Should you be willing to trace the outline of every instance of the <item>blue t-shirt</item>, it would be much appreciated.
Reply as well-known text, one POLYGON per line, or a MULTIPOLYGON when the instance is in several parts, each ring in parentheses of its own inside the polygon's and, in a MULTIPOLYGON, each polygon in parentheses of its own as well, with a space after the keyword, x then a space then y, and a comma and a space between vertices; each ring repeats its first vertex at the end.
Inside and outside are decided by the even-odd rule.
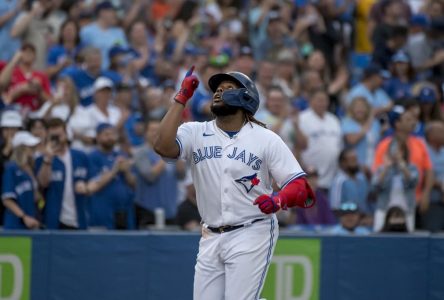
POLYGON ((330 205, 332 209, 339 209, 342 203, 354 203, 361 209, 359 210, 369 213, 369 207, 367 203, 367 199, 369 191, 369 185, 365 176, 363 173, 357 173, 354 179, 342 171, 340 171, 334 179, 331 186, 329 195, 330 201, 330 205))
MULTIPOLYGON (((116 213, 121 212, 125 212, 127 217, 127 226, 131 229, 135 228, 135 220, 133 212, 134 192, 125 179, 124 174, 118 173, 108 184, 91 196, 89 208, 90 216, 90 226, 104 226, 109 229, 115 228, 115 221, 116 213)), ((100 177, 103 172, 106 171, 111 170, 118 156, 126 156, 121 152, 117 151, 113 151, 109 153, 105 153, 97 149, 90 153, 89 158, 91 169, 91 174, 92 178, 100 177)))
MULTIPOLYGON (((136 198, 135 202, 139 205, 152 212, 159 207, 163 208, 165 211, 165 217, 168 219, 175 218, 177 211, 177 173, 175 164, 168 163, 162 173, 157 178, 150 182, 145 179, 136 166, 136 198)), ((154 165, 162 159, 153 149, 148 149, 144 148, 136 155, 144 155, 149 160, 150 165, 154 165)))
POLYGON ((95 81, 98 77, 103 76, 107 77, 112 80, 115 85, 122 81, 121 77, 118 73, 111 71, 103 71, 99 76, 95 77, 90 74, 85 70, 81 68, 73 66, 65 69, 61 74, 63 76, 69 76, 73 81, 77 89, 80 100, 80 104, 83 106, 90 106, 93 102, 93 96, 94 92, 93 87, 95 81))
POLYGON ((135 112, 137 113, 132 113, 128 118, 124 124, 124 129, 127 137, 131 146, 139 146, 143 144, 144 142, 144 138, 143 134, 139 136, 136 132, 135 128, 137 124, 142 122, 141 119, 142 118, 140 112, 135 112))
POLYGON ((346 102, 347 106, 352 102, 354 98, 359 97, 364 97, 373 108, 378 108, 387 106, 391 101, 390 97, 387 94, 381 87, 372 92, 363 84, 359 83, 352 88, 349 93, 346 97, 346 102))
MULTIPOLYGON (((61 212, 64 193, 65 175, 65 165, 62 160, 57 157, 54 157, 51 167, 51 178, 49 186, 45 189, 43 194, 46 201, 44 212, 44 223, 48 229, 59 229, 61 212)), ((88 181, 90 174, 88 160, 86 155, 81 151, 70 149, 72 168, 72 181, 74 186, 79 181, 88 181)), ((77 222, 79 226, 79 229, 85 229, 87 224, 86 213, 86 205, 88 197, 74 193, 77 216, 77 222)), ((36 159, 35 172, 37 175, 43 164, 43 156, 41 156, 36 159)))
MULTIPOLYGON (((11 37, 10 33, 13 26, 19 14, 17 14, 7 22, 0 27, 0 61, 9 61, 19 49, 21 44, 20 38, 15 38, 11 37)), ((16 0, 12 0, 8 1, 0 1, 0 17, 11 11, 17 6, 20 1, 16 0)))
MULTIPOLYGON (((375 120, 372 124, 371 128, 363 138, 359 142, 351 147, 356 151, 358 159, 360 165, 365 165, 370 167, 373 163, 374 154, 376 146, 380 139, 380 123, 375 120)), ((353 119, 347 116, 341 120, 341 130, 343 135, 355 133, 359 133, 362 129, 362 125, 357 122, 353 119)), ((350 144, 346 146, 351 146, 350 144)))
MULTIPOLYGON (((432 147, 428 146, 428 150, 433 167, 433 168, 435 179, 444 184, 444 147, 443 147, 438 151, 434 150, 432 147)), ((443 192, 436 188, 433 188, 431 192, 430 199, 431 203, 440 203, 443 199, 443 192)))
POLYGON ((66 57, 70 58, 73 61, 75 61, 75 57, 79 52, 82 48, 79 46, 75 47, 71 52, 62 45, 55 45, 50 48, 49 48, 47 56, 47 64, 48 66, 52 66, 57 65, 60 61, 60 60, 65 58, 66 57))
POLYGON ((402 82, 399 78, 395 77, 394 77, 385 82, 385 83, 383 87, 391 99, 396 100, 404 98, 409 97, 412 95, 412 91, 411 91, 413 83, 411 82, 402 82))
POLYGON ((118 45, 126 49, 128 46, 127 40, 124 31, 118 27, 114 27, 106 29, 105 30, 99 27, 96 22, 91 24, 87 25, 81 29, 80 35, 81 39, 83 45, 92 47, 100 49, 102 54, 102 69, 105 70, 109 68, 110 63, 109 56, 109 52, 113 46, 118 45))
POLYGON ((208 104, 208 103, 212 101, 212 94, 211 94, 205 89, 197 89, 191 101, 191 112, 193 120, 201 122, 211 120, 211 116, 209 116, 203 112, 204 106, 208 104))
MULTIPOLYGON (((31 176, 24 171, 14 162, 8 162, 5 166, 2 181, 2 200, 9 199, 13 199, 26 215, 36 218, 37 212, 35 202, 35 192, 37 188, 36 183, 32 180, 31 176)), ((11 211, 9 209, 5 209, 4 216, 4 229, 25 229, 27 228, 17 216, 11 211)))

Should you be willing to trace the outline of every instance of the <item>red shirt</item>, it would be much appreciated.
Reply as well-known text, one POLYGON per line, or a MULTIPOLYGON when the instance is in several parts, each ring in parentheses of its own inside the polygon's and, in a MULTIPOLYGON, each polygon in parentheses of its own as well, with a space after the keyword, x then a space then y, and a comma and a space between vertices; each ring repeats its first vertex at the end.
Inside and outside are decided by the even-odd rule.
MULTIPOLYGON (((50 96, 50 82, 46 74, 38 71, 34 70, 27 74, 24 73, 19 67, 15 67, 12 73, 11 80, 8 89, 10 91, 17 87, 30 81, 38 81, 43 90, 50 96)), ((24 94, 19 97, 15 99, 14 103, 18 103, 24 108, 28 108, 34 111, 40 108, 42 101, 38 98, 38 94, 32 93, 27 93, 29 94, 24 94)), ((0 72, 6 66, 7 62, 0 62, 0 72)))

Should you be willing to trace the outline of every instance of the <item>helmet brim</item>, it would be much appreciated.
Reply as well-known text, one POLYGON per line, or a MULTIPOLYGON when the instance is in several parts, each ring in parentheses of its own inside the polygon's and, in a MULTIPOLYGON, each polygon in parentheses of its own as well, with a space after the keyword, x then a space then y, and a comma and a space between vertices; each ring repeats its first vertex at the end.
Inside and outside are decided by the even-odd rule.
POLYGON ((216 92, 217 89, 220 84, 224 81, 230 81, 234 82, 239 85, 240 89, 241 87, 246 88, 242 83, 233 76, 225 73, 218 73, 220 74, 216 74, 210 77, 208 84, 213 93, 216 92))

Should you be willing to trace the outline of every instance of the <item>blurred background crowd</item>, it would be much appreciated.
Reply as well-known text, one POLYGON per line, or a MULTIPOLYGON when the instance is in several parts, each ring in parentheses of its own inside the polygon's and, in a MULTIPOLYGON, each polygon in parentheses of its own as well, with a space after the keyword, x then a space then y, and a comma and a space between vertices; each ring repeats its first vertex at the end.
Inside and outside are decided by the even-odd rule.
POLYGON ((444 230, 444 134, 443 111, 444 71, 444 0, 121 0, 109 1, 87 0, 2 0, 0 4, 1 194, 0 224, 5 229, 83 229, 87 228, 142 229, 165 223, 173 228, 199 231, 200 219, 196 206, 194 186, 184 161, 166 163, 151 148, 160 122, 167 110, 187 69, 194 64, 201 83, 183 115, 183 121, 205 121, 213 119, 210 109, 212 95, 206 81, 212 74, 231 70, 243 72, 254 79, 260 93, 261 105, 256 117, 281 136, 305 170, 318 199, 317 206, 308 210, 290 209, 279 213, 280 225, 294 231, 331 232, 337 234, 367 234, 371 232, 410 232, 421 230, 434 232, 444 230))

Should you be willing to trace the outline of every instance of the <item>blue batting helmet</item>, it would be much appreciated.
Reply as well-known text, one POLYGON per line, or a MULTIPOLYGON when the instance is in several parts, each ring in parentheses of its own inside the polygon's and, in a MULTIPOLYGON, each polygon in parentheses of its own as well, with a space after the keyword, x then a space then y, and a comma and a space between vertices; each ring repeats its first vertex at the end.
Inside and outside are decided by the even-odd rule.
POLYGON ((230 81, 234 82, 241 87, 238 89, 224 91, 222 95, 222 100, 227 104, 233 106, 240 107, 244 109, 254 115, 258 109, 259 105, 259 93, 253 81, 246 75, 240 72, 230 72, 226 73, 222 73, 216 74, 211 77, 208 82, 210 89, 215 93, 221 82, 226 81, 230 81))

